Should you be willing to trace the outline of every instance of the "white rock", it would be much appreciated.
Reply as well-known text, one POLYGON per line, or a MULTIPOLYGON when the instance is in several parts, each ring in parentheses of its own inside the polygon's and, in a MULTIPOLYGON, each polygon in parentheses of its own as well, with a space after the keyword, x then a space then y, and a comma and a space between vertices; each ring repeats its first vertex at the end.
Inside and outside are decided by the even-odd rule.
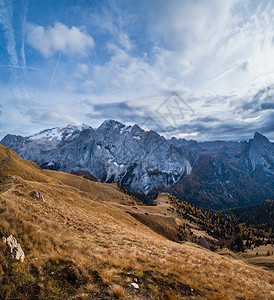
POLYGON ((33 196, 42 201, 45 202, 43 195, 39 192, 38 191, 34 191, 29 195, 33 196))
POLYGON ((139 289, 139 285, 137 283, 133 282, 134 283, 130 283, 129 286, 135 288, 135 289, 139 289))
POLYGON ((20 245, 15 238, 11 234, 8 238, 2 237, 2 239, 7 245, 10 249, 10 250, 12 257, 16 259, 21 261, 23 263, 25 258, 25 254, 20 245))

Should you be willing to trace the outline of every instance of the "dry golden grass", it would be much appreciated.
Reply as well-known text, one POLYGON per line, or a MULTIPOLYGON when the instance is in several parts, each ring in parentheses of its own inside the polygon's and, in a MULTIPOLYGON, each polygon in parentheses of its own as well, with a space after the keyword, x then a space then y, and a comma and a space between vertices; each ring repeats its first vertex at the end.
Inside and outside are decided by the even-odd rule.
POLYGON ((238 254, 240 255, 238 256, 249 263, 260 266, 266 266, 273 271, 274 271, 274 245, 269 244, 267 245, 261 245, 261 246, 250 249, 249 248, 246 252, 238 254))
POLYGON ((33 162, 26 160, 23 159, 17 156, 14 151, 8 148, 1 145, 0 146, 0 160, 4 161, 7 157, 6 152, 7 148, 11 159, 8 163, 1 168, 0 169, 0 177, 14 175, 18 175, 22 178, 35 181, 44 182, 57 183, 57 181, 53 178, 45 175, 41 169, 33 162))
POLYGON ((228 294, 233 298, 240 297, 264 299, 270 297, 272 274, 262 269, 249 266, 240 261, 232 260, 198 248, 190 243, 177 244, 165 239, 138 222, 114 204, 103 202, 87 194, 70 187, 23 181, 16 178, 16 183, 13 188, 4 193, 0 197, 1 220, 0 227, 3 234, 12 234, 17 237, 21 237, 20 241, 24 249, 29 249, 26 254, 26 261, 42 265, 49 257, 54 264, 64 258, 68 258, 76 264, 82 270, 97 270, 103 284, 122 283, 125 270, 134 270, 133 273, 140 278, 144 278, 144 285, 148 285, 144 273, 152 270, 160 273, 160 277, 175 274, 179 281, 189 286, 199 293, 196 298, 202 298, 207 295, 213 298, 222 299, 228 294), (46 203, 29 197, 29 193, 35 189, 44 195, 46 203))
MULTIPOLYGON (((5 236, 12 234, 17 238, 26 254, 25 262, 21 264, 14 262, 4 250, 4 245, 0 241, 0 265, 4 273, 5 280, 0 283, 0 292, 7 298, 26 298, 24 291, 28 290, 28 295, 37 295, 42 299, 68 299, 82 295, 89 299, 110 299, 114 297, 126 297, 126 299, 190 299, 273 299, 273 273, 262 268, 251 266, 241 261, 213 253, 189 243, 180 244, 170 241, 159 235, 126 213, 124 206, 119 204, 125 196, 112 185, 92 183, 93 192, 83 191, 71 186, 59 184, 59 173, 51 184, 50 179, 40 182, 25 180, 17 176, 10 177, 12 184, 8 190, 0 194, 0 234, 5 236), (45 197, 45 203, 29 195, 33 191, 38 191, 45 197), (137 279, 140 289, 134 290, 127 285, 137 279), (114 293, 114 286, 121 292, 114 293), (123 290, 127 296, 120 294, 123 290)), ((3 273, 0 268, 0 281, 3 273)))
POLYGON ((129 195, 128 197, 119 191, 116 184, 105 184, 103 187, 102 184, 97 182, 91 181, 82 177, 62 172, 58 172, 50 170, 43 170, 44 174, 57 180, 57 181, 69 186, 74 187, 84 192, 88 192, 98 199, 105 201, 109 201, 113 202, 122 203, 124 204, 129 202, 129 199, 132 203, 132 200, 129 195))
POLYGON ((87 284, 86 289, 88 293, 90 293, 94 291, 94 289, 95 289, 93 284, 87 284))
POLYGON ((120 299, 120 298, 124 299, 126 297, 126 293, 124 289, 120 286, 115 284, 110 288, 109 293, 109 295, 115 298, 120 299))

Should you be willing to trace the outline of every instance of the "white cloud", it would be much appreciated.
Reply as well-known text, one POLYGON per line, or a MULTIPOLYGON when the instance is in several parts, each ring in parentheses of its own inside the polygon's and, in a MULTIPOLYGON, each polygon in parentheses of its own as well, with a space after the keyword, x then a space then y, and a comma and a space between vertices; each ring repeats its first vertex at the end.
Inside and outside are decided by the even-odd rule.
POLYGON ((58 123, 73 124, 77 123, 77 119, 73 117, 69 114, 62 113, 53 111, 50 109, 42 109, 38 108, 40 109, 29 109, 31 110, 27 111, 27 114, 25 115, 30 116, 30 122, 32 123, 49 125, 58 123))
POLYGON ((93 68, 92 77, 104 92, 107 98, 113 97, 114 93, 117 97, 129 99, 130 98, 136 99, 136 97, 141 98, 143 97, 142 101, 148 104, 152 99, 148 102, 145 98, 154 91, 158 93, 164 89, 168 89, 167 81, 169 78, 162 75, 167 74, 158 67, 158 62, 154 65, 150 65, 146 60, 141 57, 132 56, 126 51, 113 44, 109 44, 108 48, 111 54, 110 60, 102 66, 98 65, 93 68))
POLYGON ((188 88, 193 92, 201 91, 222 94, 234 92, 243 95, 252 87, 260 88, 272 82, 274 77, 274 45, 273 40, 274 25, 273 21, 274 15, 274 8, 273 1, 263 1, 259 3, 250 0, 244 1, 240 0, 218 1, 220 0, 192 1, 188 0, 184 1, 171 0, 167 1, 154 1, 151 8, 150 31, 151 36, 162 53, 161 59, 163 67, 160 71, 172 74, 174 79, 183 88, 188 88))
POLYGON ((78 28, 72 25, 71 30, 63 24, 56 22, 54 26, 50 26, 47 28, 34 24, 28 23, 26 28, 27 30, 27 42, 33 47, 37 50, 45 57, 50 57, 56 52, 60 51, 67 54, 79 54, 83 55, 87 53, 88 50, 94 47, 94 41, 92 37, 78 28))
POLYGON ((89 71, 89 69, 88 65, 83 63, 79 63, 77 66, 77 72, 83 75, 87 75, 89 71))
POLYGON ((153 2, 154 7, 152 8, 153 14, 152 19, 151 34, 158 40, 159 36, 164 38, 165 43, 169 49, 176 53, 179 52, 183 59, 188 61, 192 64, 196 63, 199 58, 204 55, 209 54, 222 37, 227 34, 230 28, 228 25, 233 23, 233 17, 231 14, 231 10, 236 0, 221 1, 217 0, 207 1, 193 1, 189 0, 183 1, 173 0, 168 2, 162 1, 153 2))
POLYGON ((128 35, 127 35, 124 33, 120 33, 119 37, 119 41, 121 45, 124 49, 128 51, 132 49, 133 48, 133 44, 129 38, 128 35))
POLYGON ((210 72, 211 74, 216 76, 216 80, 210 83, 209 87, 214 90, 222 93, 231 90, 236 90, 243 95, 247 93, 250 88, 260 88, 273 82, 274 74, 274 49, 272 41, 273 37, 274 27, 273 19, 274 15, 274 9, 273 4, 265 7, 258 7, 255 11, 250 13, 246 17, 245 21, 232 27, 230 33, 223 39, 221 44, 216 45, 213 55, 215 56, 210 72), (219 77, 221 73, 228 69, 232 69, 225 76, 219 77))

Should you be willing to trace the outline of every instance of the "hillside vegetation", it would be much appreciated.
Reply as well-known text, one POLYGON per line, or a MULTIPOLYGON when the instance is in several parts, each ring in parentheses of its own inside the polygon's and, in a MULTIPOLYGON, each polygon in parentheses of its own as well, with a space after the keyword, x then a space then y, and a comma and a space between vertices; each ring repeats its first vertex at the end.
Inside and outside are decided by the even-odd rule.
MULTIPOLYGON (((129 213, 134 211, 147 216, 167 213, 170 205, 166 202, 150 208, 137 205, 134 199, 120 191, 116 185, 101 184, 68 174, 45 172, 41 170, 34 164, 18 158, 10 149, 12 160, 0 169, 0 236, 13 235, 23 248, 26 257, 23 263, 13 259, 1 240, 0 245, 0 294, 5 299, 113 299, 117 298, 136 299, 273 299, 273 273, 262 268, 249 265, 242 261, 221 256, 191 243, 177 243, 157 233, 129 213), (43 195, 44 201, 33 196, 36 191, 43 195), (134 288, 132 283, 137 283, 139 288, 134 288)), ((0 145, 0 158, 5 157, 5 148, 0 145)))
POLYGON ((232 209, 231 210, 217 211, 208 209, 198 208, 191 204, 184 201, 180 201, 174 196, 168 196, 175 208, 176 213, 184 218, 197 224, 210 235, 219 241, 218 245, 222 247, 226 246, 232 250, 239 251, 244 251, 245 249, 264 244, 274 244, 274 223, 273 212, 274 200, 267 200, 256 206, 232 209))

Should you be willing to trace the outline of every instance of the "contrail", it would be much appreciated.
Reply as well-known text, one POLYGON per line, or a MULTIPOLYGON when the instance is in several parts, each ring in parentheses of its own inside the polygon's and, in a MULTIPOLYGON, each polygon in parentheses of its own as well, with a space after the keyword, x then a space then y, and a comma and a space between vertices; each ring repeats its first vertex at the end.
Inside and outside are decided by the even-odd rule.
POLYGON ((145 9, 144 8, 140 10, 138 14, 136 14, 135 18, 133 20, 128 26, 126 29, 127 32, 130 32, 132 27, 134 24, 144 11, 145 9))
POLYGON ((13 11, 12 2, 3 0, 1 1, 0 2, 0 24, 2 24, 4 29, 7 40, 7 50, 10 56, 10 60, 13 65, 18 65, 18 58, 16 52, 15 38, 14 31, 12 24, 12 19, 13 11))
POLYGON ((60 53, 57 60, 53 73, 50 84, 50 89, 52 87, 52 83, 53 83, 56 71, 58 65, 62 52, 60 52, 60 53))
POLYGON ((25 1, 24 14, 22 24, 22 38, 21 53, 22 63, 24 67, 25 68, 26 68, 26 64, 25 49, 25 30, 26 16, 28 5, 28 0, 25 1))
POLYGON ((0 67, 15 68, 23 69, 27 69, 35 71, 39 71, 39 69, 31 67, 16 65, 0 65, 0 67))
POLYGON ((226 70, 219 75, 211 79, 205 84, 204 88, 206 88, 211 87, 209 86, 213 84, 227 75, 231 73, 237 69, 237 67, 233 67, 231 68, 230 68, 226 70))

